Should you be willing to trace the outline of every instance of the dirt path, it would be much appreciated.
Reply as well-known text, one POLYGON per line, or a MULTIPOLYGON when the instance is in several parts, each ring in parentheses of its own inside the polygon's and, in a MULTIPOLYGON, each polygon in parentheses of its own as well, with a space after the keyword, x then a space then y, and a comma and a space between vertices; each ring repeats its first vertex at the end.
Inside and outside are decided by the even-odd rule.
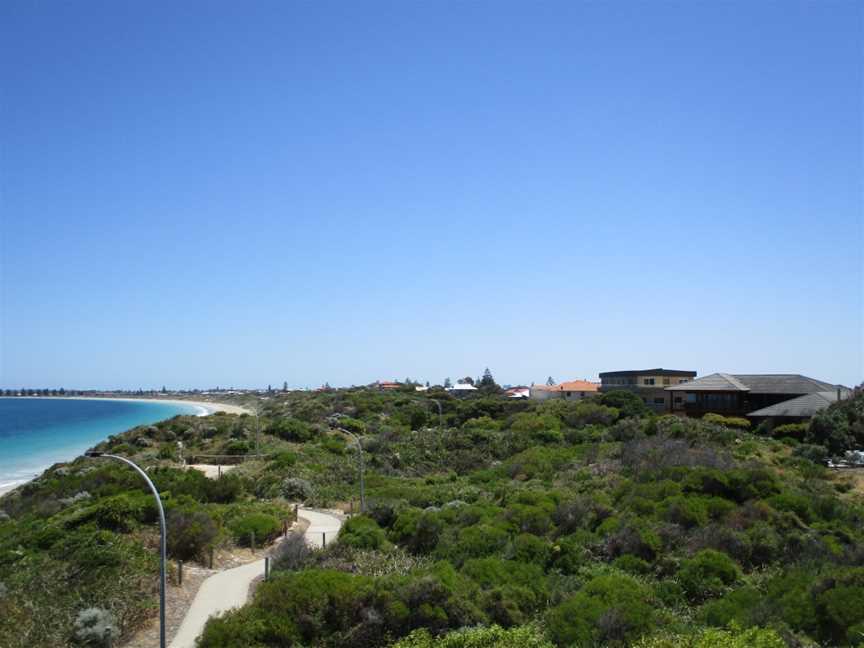
MULTIPOLYGON (((245 604, 248 598, 250 586, 255 579, 263 576, 265 563, 263 559, 215 574, 203 581, 179 629, 170 644, 170 648, 194 648, 196 639, 200 634, 209 618, 245 604)), ((336 539, 342 524, 341 519, 329 513, 300 509, 297 516, 309 523, 304 535, 307 542, 312 546, 321 547, 323 542, 329 543, 336 539)))

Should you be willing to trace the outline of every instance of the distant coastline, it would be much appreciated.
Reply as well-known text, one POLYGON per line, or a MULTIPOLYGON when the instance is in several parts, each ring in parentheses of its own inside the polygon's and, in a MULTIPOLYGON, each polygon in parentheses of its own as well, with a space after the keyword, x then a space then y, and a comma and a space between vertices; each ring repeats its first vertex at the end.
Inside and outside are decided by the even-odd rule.
MULTIPOLYGON (((2 400, 8 399, 37 400, 64 400, 87 401, 119 401, 141 403, 157 403, 176 406, 193 407, 200 410, 193 415, 202 417, 221 412, 231 414, 251 414, 250 410, 235 404, 197 400, 172 398, 155 398, 150 396, 139 398, 124 396, 120 397, 102 396, 16 396, 14 397, 2 397, 2 400)), ((0 498, 36 477, 35 475, 29 479, 21 480, 7 484, 0 484, 0 498)), ((76 457, 70 457, 70 461, 76 457)))
POLYGON ((226 403, 176 398, 161 398, 150 396, 140 398, 125 395, 117 397, 105 396, 5 396, 0 398, 11 398, 37 400, 79 400, 102 401, 149 402, 155 402, 177 405, 195 406, 206 410, 200 416, 221 412, 233 414, 253 414, 250 410, 239 405, 226 403))

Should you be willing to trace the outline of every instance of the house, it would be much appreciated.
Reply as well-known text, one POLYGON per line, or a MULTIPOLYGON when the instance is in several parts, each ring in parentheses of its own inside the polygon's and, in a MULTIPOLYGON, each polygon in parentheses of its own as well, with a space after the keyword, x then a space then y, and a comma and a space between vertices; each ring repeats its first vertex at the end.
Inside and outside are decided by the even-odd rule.
POLYGON ((455 396, 466 395, 477 391, 477 388, 473 385, 469 383, 457 383, 448 388, 447 387, 447 391, 455 396))
POLYGON ((788 423, 797 423, 807 420, 839 400, 845 399, 852 396, 851 390, 840 388, 833 391, 817 392, 797 397, 751 412, 747 416, 758 423, 768 421, 773 425, 780 425, 788 423))
POLYGON ((600 373, 600 392, 606 392, 623 390, 635 393, 642 399, 644 403, 657 412, 667 412, 671 410, 675 396, 667 391, 668 387, 688 383, 696 377, 697 372, 690 370, 676 370, 657 368, 656 369, 612 371, 600 373))
POLYGON ((504 395, 510 398, 528 398, 530 395, 530 387, 522 386, 508 388, 504 391, 504 395))
POLYGON ((544 385, 532 385, 529 389, 529 397, 533 400, 540 400, 540 401, 556 397, 555 387, 553 384, 552 386, 543 384, 544 385))
MULTIPOLYGON (((803 396, 836 391, 838 386, 798 374, 738 374, 714 373, 686 383, 670 386, 665 389, 672 396, 667 412, 676 412, 698 417, 710 412, 730 416, 744 416, 803 396)), ((817 399, 809 402, 811 406, 818 403, 817 399)))
POLYGON ((568 400, 580 400, 584 398, 596 395, 600 386, 596 383, 585 380, 575 380, 573 381, 566 381, 556 385, 533 385, 529 391, 529 395, 532 399, 539 400, 546 400, 550 398, 556 398, 568 400))
POLYGON ((403 386, 398 382, 382 381, 378 381, 371 386, 381 390, 396 390, 403 386))

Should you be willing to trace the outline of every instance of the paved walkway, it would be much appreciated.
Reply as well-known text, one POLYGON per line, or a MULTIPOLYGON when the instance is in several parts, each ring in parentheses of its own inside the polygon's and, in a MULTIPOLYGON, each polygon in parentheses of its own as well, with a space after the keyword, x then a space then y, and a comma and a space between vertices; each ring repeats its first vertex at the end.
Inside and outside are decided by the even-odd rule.
MULTIPOLYGON (((170 648, 195 648, 195 641, 202 631, 209 618, 245 604, 247 600, 251 583, 264 574, 265 562, 263 559, 215 574, 204 581, 197 593, 176 635, 170 643, 170 648)), ((343 522, 334 515, 303 509, 299 509, 298 517, 306 520, 310 523, 304 535, 309 544, 316 547, 322 547, 322 540, 326 537, 327 544, 335 540, 343 522)))

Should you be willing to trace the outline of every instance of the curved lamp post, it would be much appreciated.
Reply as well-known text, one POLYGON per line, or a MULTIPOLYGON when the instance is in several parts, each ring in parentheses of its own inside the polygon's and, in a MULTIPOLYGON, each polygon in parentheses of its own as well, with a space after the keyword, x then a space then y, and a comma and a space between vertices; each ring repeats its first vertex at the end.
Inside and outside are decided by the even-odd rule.
POLYGON ((364 513, 366 509, 365 486, 365 473, 362 444, 359 437, 355 433, 343 428, 336 428, 341 432, 345 433, 353 438, 357 445, 360 483, 360 512, 364 513))
POLYGON ((166 625, 165 621, 166 599, 166 525, 164 511, 159 494, 155 486, 145 471, 129 459, 116 455, 93 451, 89 451, 84 455, 93 458, 107 458, 117 460, 130 466, 139 473, 147 483, 156 501, 159 514, 160 530, 160 648, 166 648, 166 625))

